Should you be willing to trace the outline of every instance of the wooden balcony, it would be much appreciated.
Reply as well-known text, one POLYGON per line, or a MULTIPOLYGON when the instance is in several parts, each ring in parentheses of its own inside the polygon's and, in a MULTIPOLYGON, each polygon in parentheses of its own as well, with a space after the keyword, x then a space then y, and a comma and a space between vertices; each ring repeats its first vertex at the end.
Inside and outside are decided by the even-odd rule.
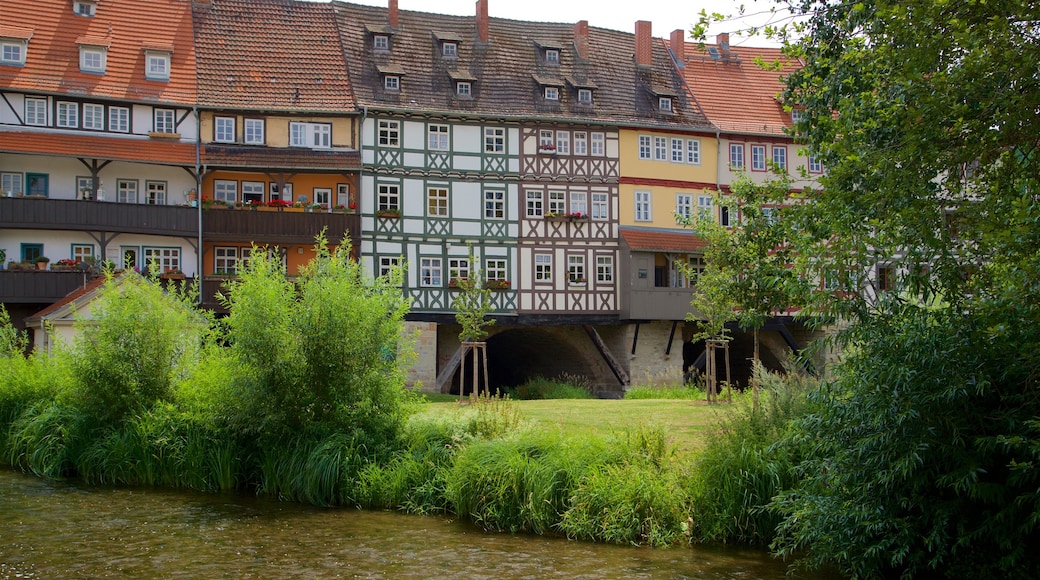
POLYGON ((360 239, 360 218, 357 214, 321 212, 267 211, 252 209, 205 209, 203 213, 203 242, 245 242, 274 245, 309 245, 314 243, 315 236, 325 229, 327 239, 332 243, 339 243, 347 233, 357 243, 360 239))
POLYGON ((149 234, 184 237, 196 237, 198 230, 198 210, 190 207, 58 199, 24 197, 18 198, 0 197, 0 228, 13 229, 39 229, 149 234))
POLYGON ((0 271, 0 303, 10 303, 37 304, 52 303, 64 297, 71 292, 90 281, 92 277, 87 273, 80 271, 13 271, 5 269, 0 271))

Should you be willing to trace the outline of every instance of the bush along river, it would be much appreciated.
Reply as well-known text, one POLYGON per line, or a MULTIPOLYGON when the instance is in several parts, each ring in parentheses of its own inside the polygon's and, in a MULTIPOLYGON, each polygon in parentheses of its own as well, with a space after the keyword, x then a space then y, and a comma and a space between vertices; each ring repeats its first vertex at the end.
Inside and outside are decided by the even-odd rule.
POLYGON ((0 469, 0 578, 444 578, 463 579, 508 578, 628 579, 699 578, 784 579, 786 566, 760 550, 728 547, 677 547, 658 549, 577 542, 559 538, 483 533, 469 525, 442 517, 422 517, 389 512, 326 509, 240 494, 210 494, 146 488, 98 488, 67 481, 48 481, 7 469, 0 469))

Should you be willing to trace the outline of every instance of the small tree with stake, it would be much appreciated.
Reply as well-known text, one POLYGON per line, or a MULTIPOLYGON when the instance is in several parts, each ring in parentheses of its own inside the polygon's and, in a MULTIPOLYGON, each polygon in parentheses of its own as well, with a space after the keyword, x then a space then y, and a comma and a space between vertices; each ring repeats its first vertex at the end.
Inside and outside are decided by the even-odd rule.
POLYGON ((465 358, 468 351, 473 353, 473 369, 471 394, 479 394, 480 376, 478 362, 478 352, 483 360, 483 371, 485 392, 489 391, 486 348, 487 327, 493 325, 495 321, 487 316, 492 308, 491 299, 492 291, 485 287, 482 270, 478 267, 472 247, 470 245, 468 259, 471 269, 469 277, 457 277, 457 287, 462 290, 456 297, 453 304, 456 311, 456 319, 462 329, 459 336, 461 343, 460 384, 460 403, 465 390, 465 358))

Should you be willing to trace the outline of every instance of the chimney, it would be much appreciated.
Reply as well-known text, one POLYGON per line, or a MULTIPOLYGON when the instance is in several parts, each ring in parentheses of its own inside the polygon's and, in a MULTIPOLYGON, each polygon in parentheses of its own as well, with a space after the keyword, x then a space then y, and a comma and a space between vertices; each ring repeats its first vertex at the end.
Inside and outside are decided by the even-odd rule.
POLYGON ((477 0, 476 5, 476 21, 478 37, 480 42, 489 42, 488 0, 477 0))
POLYGON ((635 48, 636 64, 640 66, 652 66, 652 23, 649 21, 637 21, 635 24, 635 48))
POLYGON ((588 58, 589 46, 589 39, 588 20, 581 20, 574 25, 574 42, 578 58, 583 60, 588 58))
POLYGON ((716 42, 721 52, 728 53, 730 49, 729 38, 729 33, 719 33, 717 36, 716 42))
POLYGON ((388 25, 393 28, 398 27, 398 0, 389 0, 388 13, 388 25))
POLYGON ((675 29, 670 36, 670 47, 675 57, 676 62, 682 64, 685 59, 685 31, 681 29, 675 29))

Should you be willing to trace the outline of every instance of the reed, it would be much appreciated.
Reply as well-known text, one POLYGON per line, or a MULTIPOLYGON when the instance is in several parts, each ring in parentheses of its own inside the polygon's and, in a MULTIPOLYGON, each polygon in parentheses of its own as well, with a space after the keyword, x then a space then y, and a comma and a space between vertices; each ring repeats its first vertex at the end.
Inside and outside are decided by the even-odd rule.
POLYGON ((522 385, 505 389, 508 396, 513 399, 520 400, 567 399, 591 399, 592 395, 587 380, 582 377, 564 376, 556 379, 552 379, 541 377, 532 378, 522 385))
POLYGON ((40 401, 26 408, 10 426, 7 439, 7 461, 12 466, 44 478, 56 479, 68 476, 73 473, 74 442, 80 415, 74 408, 47 401, 40 401))

